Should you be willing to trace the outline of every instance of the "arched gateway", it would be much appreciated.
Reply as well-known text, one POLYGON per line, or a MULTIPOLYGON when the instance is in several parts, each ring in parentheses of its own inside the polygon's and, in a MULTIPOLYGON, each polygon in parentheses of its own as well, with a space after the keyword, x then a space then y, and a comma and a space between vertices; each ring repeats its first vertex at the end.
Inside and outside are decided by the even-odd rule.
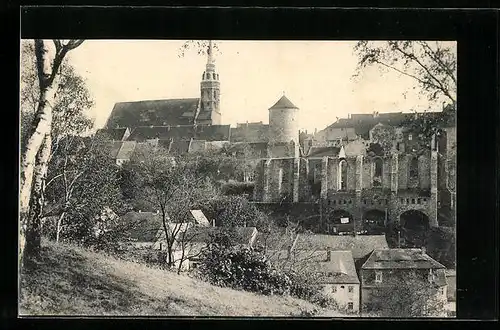
POLYGON ((428 233, 430 223, 429 218, 426 214, 421 211, 415 210, 409 210, 404 212, 400 216, 400 224, 403 230, 403 236, 405 243, 406 247, 420 247, 425 246, 426 241, 426 237, 428 233))

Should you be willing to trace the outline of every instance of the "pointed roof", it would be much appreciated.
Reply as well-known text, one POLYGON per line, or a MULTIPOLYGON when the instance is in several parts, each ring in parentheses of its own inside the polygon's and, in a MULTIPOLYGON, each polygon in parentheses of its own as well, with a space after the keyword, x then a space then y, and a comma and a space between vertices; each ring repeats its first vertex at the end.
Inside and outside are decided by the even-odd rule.
POLYGON ((339 159, 346 158, 345 149, 344 151, 344 146, 341 146, 341 148, 339 152, 338 157, 339 159))
POLYGON ((268 110, 275 109, 299 109, 284 95, 268 110))

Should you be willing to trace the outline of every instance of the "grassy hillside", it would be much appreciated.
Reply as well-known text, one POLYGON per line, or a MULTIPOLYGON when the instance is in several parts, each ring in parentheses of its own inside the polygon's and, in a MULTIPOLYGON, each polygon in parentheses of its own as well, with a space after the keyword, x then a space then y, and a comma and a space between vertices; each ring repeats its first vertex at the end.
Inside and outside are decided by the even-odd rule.
POLYGON ((330 316, 335 317, 344 316, 337 312, 325 310, 307 302, 289 297, 265 296, 247 292, 217 287, 189 277, 158 269, 149 268, 141 264, 123 261, 74 246, 44 241, 41 259, 28 269, 23 271, 21 278, 20 315, 129 315, 134 316, 143 315, 166 316, 282 316, 299 315, 301 311, 319 309, 319 316, 330 316))

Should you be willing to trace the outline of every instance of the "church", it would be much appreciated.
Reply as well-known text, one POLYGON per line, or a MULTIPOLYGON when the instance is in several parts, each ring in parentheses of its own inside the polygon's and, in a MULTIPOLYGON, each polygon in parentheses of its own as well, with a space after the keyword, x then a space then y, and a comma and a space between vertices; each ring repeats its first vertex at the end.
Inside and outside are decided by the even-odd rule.
POLYGON ((222 124, 222 112, 220 106, 221 84, 212 53, 212 43, 210 40, 205 70, 201 76, 199 98, 116 102, 104 128, 97 133, 107 135, 112 141, 111 155, 119 165, 127 161, 142 145, 161 146, 171 155, 193 152, 214 150, 223 146, 241 144, 249 147, 258 160, 258 164, 251 178, 254 182, 253 201, 265 208, 318 225, 323 232, 335 233, 360 230, 367 227, 384 227, 390 223, 398 223, 409 228, 423 226, 433 228, 444 224, 455 213, 455 162, 456 136, 455 121, 450 122, 441 136, 434 136, 428 149, 419 148, 420 137, 405 127, 405 121, 414 114, 400 112, 394 113, 352 114, 314 133, 300 132, 298 119, 299 107, 284 95, 268 109, 269 123, 239 123, 234 127, 222 124))

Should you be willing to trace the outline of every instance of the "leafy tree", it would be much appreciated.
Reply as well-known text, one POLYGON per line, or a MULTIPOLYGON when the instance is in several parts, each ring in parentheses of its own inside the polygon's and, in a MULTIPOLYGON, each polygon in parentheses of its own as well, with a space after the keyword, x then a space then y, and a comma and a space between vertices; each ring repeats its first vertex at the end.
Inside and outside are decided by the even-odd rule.
MULTIPOLYGON (((120 214, 127 207, 123 200, 119 184, 120 174, 119 169, 108 156, 105 140, 99 136, 83 138, 78 136, 68 136, 60 140, 60 146, 51 161, 49 169, 50 176, 47 182, 45 194, 48 202, 43 216, 57 216, 57 222, 55 232, 55 240, 59 241, 61 234, 70 229, 67 228, 76 228, 74 222, 76 218, 84 218, 83 222, 88 234, 93 220, 106 207, 120 214), (65 220, 70 221, 66 226, 65 220)), ((81 232, 77 237, 83 240, 85 235, 81 232)))
POLYGON ((357 76, 367 67, 376 66, 386 72, 392 72, 409 77, 414 80, 419 88, 418 93, 427 98, 431 105, 440 102, 447 105, 445 111, 435 114, 417 114, 413 117, 409 117, 402 125, 409 127, 411 131, 417 134, 422 142, 422 147, 428 147, 433 134, 441 135, 443 128, 454 123, 456 106, 456 94, 457 86, 456 69, 457 65, 455 43, 436 41, 359 41, 354 48, 354 52, 358 57, 357 76))
POLYGON ((218 194, 210 180, 202 176, 197 176, 189 161, 181 157, 171 157, 160 149, 149 148, 139 153, 131 160, 130 167, 136 174, 129 176, 134 179, 129 185, 133 187, 137 197, 149 204, 152 209, 159 210, 161 218, 166 252, 168 266, 172 267, 176 261, 174 255, 176 244, 187 226, 188 212, 202 200, 209 199, 218 194))
POLYGON ((419 317, 440 316, 444 311, 444 304, 447 298, 440 292, 438 287, 423 279, 414 273, 405 273, 404 275, 398 276, 391 276, 389 280, 384 278, 384 285, 372 289, 370 303, 366 306, 369 311, 375 312, 382 317, 419 317))
MULTIPOLYGON (((64 41, 59 39, 49 40, 36 39, 34 43, 34 51, 36 58, 37 77, 39 92, 34 116, 30 124, 26 125, 31 120, 25 120, 26 129, 25 146, 21 152, 20 212, 20 243, 19 256, 21 260, 24 254, 35 256, 39 254, 40 246, 40 216, 43 210, 44 202, 43 194, 46 175, 51 152, 52 142, 53 107, 56 102, 57 93, 65 87, 61 84, 60 67, 67 53, 81 45, 84 40, 76 40, 64 41)), ((21 100, 26 100, 25 94, 21 93, 21 100)), ((22 84, 27 81, 20 80, 22 84)))

